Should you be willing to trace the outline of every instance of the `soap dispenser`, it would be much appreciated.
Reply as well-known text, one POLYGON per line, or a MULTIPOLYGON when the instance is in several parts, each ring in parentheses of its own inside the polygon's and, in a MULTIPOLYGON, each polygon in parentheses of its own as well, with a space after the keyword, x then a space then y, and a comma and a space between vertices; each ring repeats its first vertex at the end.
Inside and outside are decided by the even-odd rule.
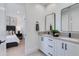
POLYGON ((69 38, 71 38, 71 33, 69 33, 69 38))
POLYGON ((40 22, 36 21, 36 31, 39 31, 39 23, 40 22))
POLYGON ((50 32, 52 29, 52 25, 50 23, 50 32))

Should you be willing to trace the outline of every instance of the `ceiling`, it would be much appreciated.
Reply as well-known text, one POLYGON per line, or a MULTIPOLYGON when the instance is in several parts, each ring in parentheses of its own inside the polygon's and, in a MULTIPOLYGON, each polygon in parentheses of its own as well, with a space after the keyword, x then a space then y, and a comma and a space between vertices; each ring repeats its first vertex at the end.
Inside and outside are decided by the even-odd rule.
POLYGON ((47 6, 52 4, 54 6, 57 4, 55 3, 38 3, 44 6, 44 7, 48 7, 47 6))

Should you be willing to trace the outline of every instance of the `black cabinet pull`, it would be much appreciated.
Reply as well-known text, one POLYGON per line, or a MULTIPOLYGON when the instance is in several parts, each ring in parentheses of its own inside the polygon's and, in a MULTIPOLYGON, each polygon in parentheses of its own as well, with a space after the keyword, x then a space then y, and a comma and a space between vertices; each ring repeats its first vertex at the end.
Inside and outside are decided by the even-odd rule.
POLYGON ((52 39, 48 39, 50 41, 54 41, 52 39))
POLYGON ((65 50, 67 50, 67 44, 65 44, 65 50))
POLYGON ((43 37, 41 37, 41 41, 44 41, 43 37))
POLYGON ((62 49, 64 49, 64 43, 62 43, 62 49))
POLYGON ((49 45, 47 45, 51 48, 53 48, 53 46, 49 45))

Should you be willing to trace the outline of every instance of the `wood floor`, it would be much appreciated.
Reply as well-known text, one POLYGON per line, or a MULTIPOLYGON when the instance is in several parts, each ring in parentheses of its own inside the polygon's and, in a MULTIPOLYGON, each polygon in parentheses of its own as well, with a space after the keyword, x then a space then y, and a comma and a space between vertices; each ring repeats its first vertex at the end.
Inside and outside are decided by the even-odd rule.
POLYGON ((19 45, 19 46, 6 49, 6 55, 9 56, 45 56, 45 54, 38 50, 33 53, 29 55, 25 55, 25 40, 22 40, 19 45))
POLYGON ((25 42, 26 41, 22 40, 19 45, 19 46, 6 49, 6 55, 9 56, 24 56, 25 54, 25 42))

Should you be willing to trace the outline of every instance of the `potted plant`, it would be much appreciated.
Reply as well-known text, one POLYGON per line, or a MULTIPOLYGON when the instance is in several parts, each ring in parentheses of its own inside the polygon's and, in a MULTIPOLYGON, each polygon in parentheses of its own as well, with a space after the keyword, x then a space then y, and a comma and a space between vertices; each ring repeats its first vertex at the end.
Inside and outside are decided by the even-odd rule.
POLYGON ((54 29, 55 30, 51 30, 52 33, 54 37, 59 37, 60 32, 59 31, 54 29))

